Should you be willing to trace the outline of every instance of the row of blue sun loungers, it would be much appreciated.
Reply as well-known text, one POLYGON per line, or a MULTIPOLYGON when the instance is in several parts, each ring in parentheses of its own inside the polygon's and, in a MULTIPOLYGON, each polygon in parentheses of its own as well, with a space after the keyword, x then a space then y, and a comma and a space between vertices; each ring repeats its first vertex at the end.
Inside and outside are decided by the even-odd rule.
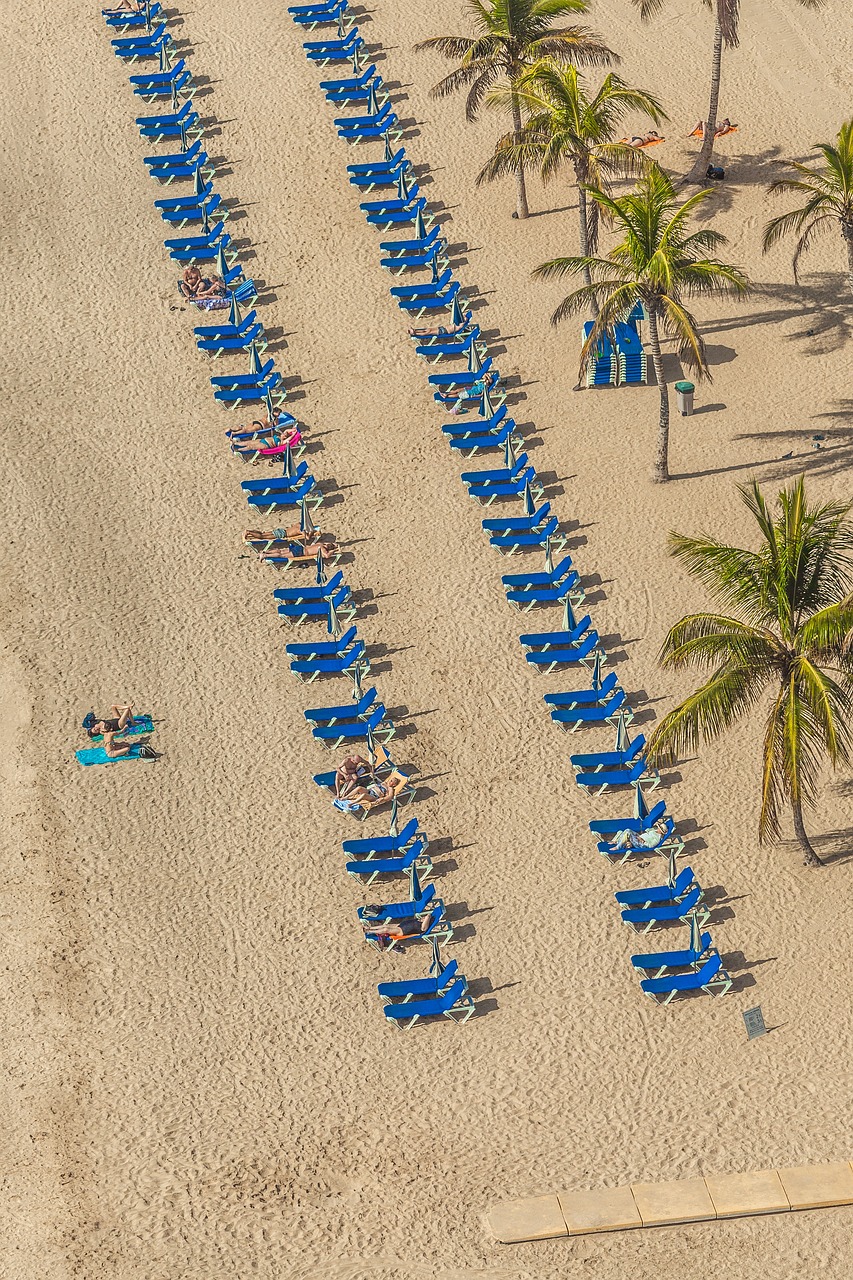
MULTIPOLYGON (((551 555, 565 550, 566 539, 524 450, 523 436, 507 411, 502 383, 477 326, 461 304, 459 283, 453 279, 440 227, 432 224, 405 147, 394 140, 396 121, 374 65, 360 69, 361 42, 356 28, 345 35, 340 3, 322 20, 340 24, 337 38, 305 44, 307 56, 314 61, 353 61, 353 76, 321 82, 329 102, 369 103, 366 116, 335 118, 336 130, 345 139, 384 138, 384 158, 347 165, 348 182, 364 194, 388 192, 360 202, 369 224, 412 229, 410 238, 381 241, 381 266, 398 276, 412 271, 430 271, 430 280, 393 285, 390 292, 400 308, 416 316, 438 311, 449 312, 449 333, 415 337, 416 353, 439 370, 427 376, 438 402, 459 409, 476 405, 479 416, 447 422, 441 429, 451 448, 472 457, 482 452, 504 452, 504 464, 462 474, 469 495, 484 506, 524 498, 525 516, 482 520, 491 545, 503 555, 545 548, 545 571, 503 575, 507 603, 520 611, 559 605, 564 609, 563 629, 521 636, 525 661, 544 673, 576 665, 593 666, 590 688, 544 696, 551 720, 567 733, 596 724, 617 724, 617 749, 571 757, 576 784, 591 796, 644 783, 652 790, 659 782, 658 774, 646 766, 644 736, 626 737, 633 713, 613 671, 601 679, 600 668, 606 658, 588 614, 576 622, 573 609, 585 599, 580 577, 567 554, 555 564, 551 555), (446 361, 465 359, 467 368, 447 370, 446 361)), ((643 957, 635 957, 635 968, 653 973, 641 983, 645 993, 666 1003, 680 990, 725 990, 730 983, 705 933, 700 950, 663 953, 645 967, 643 957)), ((669 885, 628 892, 622 919, 639 932, 678 921, 708 919, 689 867, 669 885)), ((644 314, 639 306, 614 329, 615 346, 605 334, 589 376, 590 384, 646 381, 646 359, 637 327, 644 314)), ((681 851, 683 844, 662 802, 640 817, 589 824, 596 834, 606 837, 666 822, 654 851, 681 851)), ((394 862, 424 869, 425 844, 413 840, 394 849, 394 862)), ((620 865, 638 851, 599 839, 598 852, 620 865)))
MULTIPOLYGON (((200 222, 201 234, 170 239, 164 243, 174 262, 214 263, 232 298, 228 318, 196 326, 193 333, 199 350, 212 356, 249 351, 249 371, 211 377, 214 398, 227 408, 265 400, 270 417, 277 410, 280 425, 297 421, 281 409, 282 379, 272 360, 263 358, 267 343, 263 324, 254 309, 242 317, 239 306, 256 298, 256 290, 234 258, 224 224, 228 213, 213 185, 214 170, 200 138, 199 118, 190 99, 194 80, 182 59, 170 66, 171 38, 163 25, 145 30, 146 15, 105 13, 108 25, 135 35, 112 42, 115 53, 128 63, 157 59, 161 69, 129 77, 134 94, 147 100, 171 99, 171 110, 136 118, 141 137, 160 143, 179 138, 181 150, 144 157, 149 174, 163 187, 192 182, 192 193, 158 198, 153 204, 163 220, 179 230, 200 222)), ((416 786, 392 761, 386 748, 396 729, 374 687, 361 692, 361 680, 371 669, 365 646, 353 624, 339 638, 286 645, 291 671, 302 681, 348 674, 359 691, 351 702, 315 708, 304 713, 315 741, 329 749, 363 743, 377 762, 376 777, 395 775, 404 783, 393 804, 392 829, 396 830, 396 810, 415 796, 416 786)), ((452 927, 432 885, 420 886, 434 873, 425 837, 413 820, 400 835, 345 842, 348 874, 368 886, 380 877, 409 876, 413 900, 359 910, 368 943, 379 950, 388 948, 384 925, 410 926, 392 946, 426 941, 437 945, 452 938, 452 927)), ((382 985, 380 991, 387 1020, 405 1030, 424 1018, 442 1016, 464 1022, 475 1011, 465 978, 457 974, 457 961, 442 965, 436 950, 430 977, 382 985)), ((337 571, 327 582, 320 558, 316 584, 279 588, 273 593, 279 617, 292 624, 348 621, 356 613, 349 587, 337 571)), ((344 105, 369 103, 366 117, 339 119, 339 132, 349 140, 393 135, 396 122, 374 67, 354 79, 326 85, 330 101, 344 105)), ((264 514, 299 508, 303 518, 323 501, 320 488, 303 461, 293 468, 287 460, 282 474, 244 481, 241 487, 250 508, 264 514)), ((337 42, 316 42, 308 53, 317 62, 340 60, 361 44, 356 31, 345 37, 346 0, 301 8, 295 19, 308 28, 336 22, 340 29, 337 42)), ((424 213, 425 204, 412 181, 407 187, 395 171, 393 183, 403 187, 398 197, 370 202, 364 213, 379 226, 402 225, 424 213)), ((423 297, 445 287, 447 279, 432 290, 403 291, 401 301, 420 310, 423 297)), ((316 774, 315 782, 334 791, 335 774, 316 774)), ((227 433, 243 444, 253 432, 227 433)), ((151 5, 149 19, 158 17, 160 5, 151 5)), ((383 802, 362 806, 361 817, 383 802)))

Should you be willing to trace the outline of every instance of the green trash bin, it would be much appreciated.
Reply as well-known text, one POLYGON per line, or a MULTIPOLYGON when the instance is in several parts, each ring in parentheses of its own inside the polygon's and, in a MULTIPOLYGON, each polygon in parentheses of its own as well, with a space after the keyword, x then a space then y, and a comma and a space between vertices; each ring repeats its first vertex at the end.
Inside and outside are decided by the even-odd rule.
POLYGON ((688 381, 677 381, 675 385, 677 400, 677 406, 679 411, 682 416, 690 416, 693 412, 693 397, 695 388, 694 384, 688 381))

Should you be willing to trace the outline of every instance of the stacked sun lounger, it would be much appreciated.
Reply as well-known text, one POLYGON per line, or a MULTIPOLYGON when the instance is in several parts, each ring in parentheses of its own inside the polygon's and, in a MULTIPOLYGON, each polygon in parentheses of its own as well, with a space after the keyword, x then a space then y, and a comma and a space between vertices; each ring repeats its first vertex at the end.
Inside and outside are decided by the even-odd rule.
POLYGON ((635 327, 625 323, 617 323, 614 327, 614 337, 618 364, 619 382, 629 384, 645 383, 647 379, 646 356, 635 327))
MULTIPOLYGON (((606 333, 601 335, 593 359, 587 367, 586 380, 587 387, 610 385, 616 386, 618 378, 618 366, 616 356, 609 338, 606 333)), ((584 343, 588 340, 594 326, 592 321, 588 321, 583 324, 582 337, 584 343)))

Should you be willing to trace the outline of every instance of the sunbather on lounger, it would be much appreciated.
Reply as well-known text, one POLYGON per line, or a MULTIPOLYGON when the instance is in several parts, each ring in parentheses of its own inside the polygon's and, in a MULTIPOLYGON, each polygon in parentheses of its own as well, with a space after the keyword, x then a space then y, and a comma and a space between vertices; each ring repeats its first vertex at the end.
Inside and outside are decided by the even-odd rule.
POLYGON ((292 558, 316 556, 319 551, 324 561, 328 560, 338 553, 338 548, 332 537, 301 543, 294 540, 276 540, 274 545, 265 548, 258 553, 261 560, 281 558, 283 554, 292 558))
POLYGON ((653 850, 660 844, 667 832, 667 822, 663 818, 655 823, 644 832, 636 832, 628 830, 618 831, 611 842, 614 849, 624 849, 653 850))
POLYGON ((462 333, 469 327, 471 316, 469 312, 465 319, 461 325, 451 326, 440 325, 436 327, 422 328, 408 328, 408 334, 412 337, 429 337, 452 336, 462 333))
POLYGON ((221 278, 215 275, 209 278, 203 278, 197 266, 191 265, 184 270, 182 278, 178 285, 181 295, 187 300, 205 310, 216 310, 229 305, 225 295, 225 286, 221 278), (218 305, 213 306, 209 305, 212 301, 218 305))
POLYGON ((354 793, 357 789, 363 793, 360 798, 364 798, 364 782, 372 781, 373 773, 370 763, 358 754, 352 754, 344 758, 336 770, 335 785, 335 793, 338 798, 354 798, 354 793))
POLYGON ((464 388, 458 387, 453 391, 444 393, 439 390, 434 393, 434 398, 438 403, 442 403, 453 413, 465 411, 465 400, 471 401, 481 396, 485 389, 493 389, 500 383, 500 375, 496 371, 487 374, 476 383, 464 388))
POLYGON ((368 921, 362 921, 363 930, 375 940, 380 949, 390 949, 396 942, 420 936, 424 929, 425 922, 418 919, 411 918, 392 925, 377 926, 376 922, 372 924, 368 921))

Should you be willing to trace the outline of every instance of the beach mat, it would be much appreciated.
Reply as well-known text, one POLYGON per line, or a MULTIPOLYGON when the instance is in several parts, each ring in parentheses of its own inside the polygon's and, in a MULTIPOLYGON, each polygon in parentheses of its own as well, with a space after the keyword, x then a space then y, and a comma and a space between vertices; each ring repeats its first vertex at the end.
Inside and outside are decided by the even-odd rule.
MULTIPOLYGON (((150 715, 142 715, 134 716, 130 724, 123 730, 115 734, 115 737, 124 738, 137 734, 150 733, 154 731, 154 723, 150 715)), ((103 735, 98 735, 90 740, 97 743, 103 741, 103 735)))
POLYGON ((132 744, 129 754, 118 757, 109 757, 103 747, 96 747, 78 750, 75 753, 77 759, 80 764, 85 766, 116 763, 141 759, 140 752, 142 744, 132 744))

